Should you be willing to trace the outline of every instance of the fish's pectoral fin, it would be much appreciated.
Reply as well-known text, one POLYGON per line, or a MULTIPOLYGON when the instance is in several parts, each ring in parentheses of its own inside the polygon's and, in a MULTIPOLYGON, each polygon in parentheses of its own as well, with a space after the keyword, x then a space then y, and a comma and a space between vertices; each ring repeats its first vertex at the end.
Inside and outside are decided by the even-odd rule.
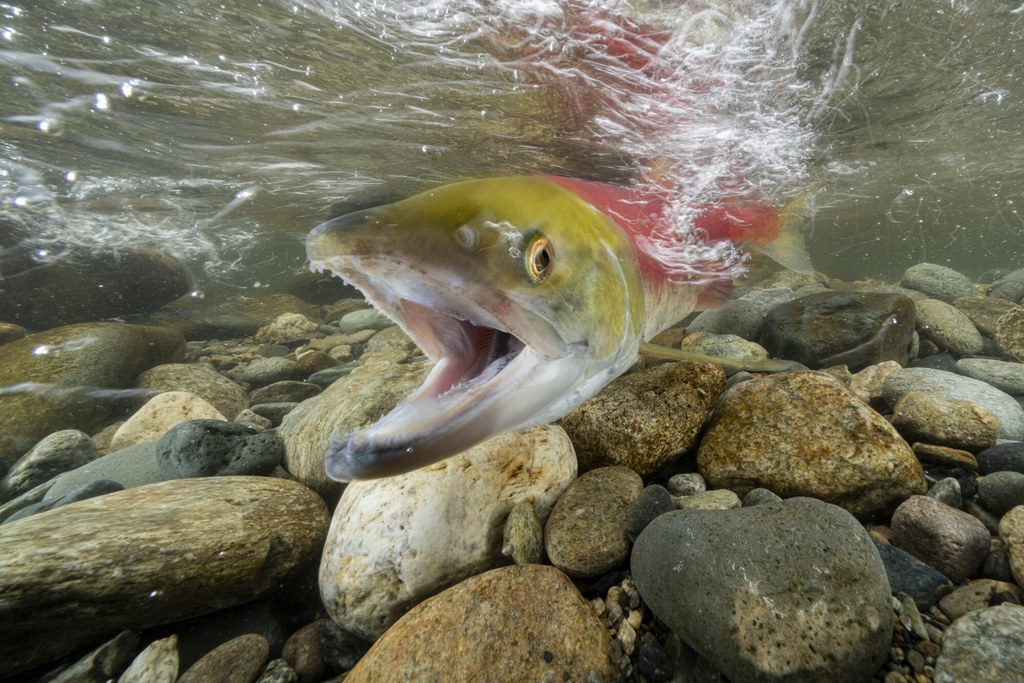
POLYGON ((794 361, 778 360, 774 359, 739 361, 695 352, 691 352, 645 342, 640 345, 639 354, 646 356, 663 360, 708 362, 733 369, 756 372, 777 372, 801 370, 808 370, 806 366, 794 361))

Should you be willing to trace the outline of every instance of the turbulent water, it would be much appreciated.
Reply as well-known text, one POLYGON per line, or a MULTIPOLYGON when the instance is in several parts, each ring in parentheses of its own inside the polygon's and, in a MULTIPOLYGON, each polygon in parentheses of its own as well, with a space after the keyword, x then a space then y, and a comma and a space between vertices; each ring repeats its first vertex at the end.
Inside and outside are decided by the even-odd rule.
POLYGON ((558 173, 626 183, 668 178, 677 194, 680 230, 699 207, 733 195, 780 203, 802 194, 809 198, 808 248, 817 268, 838 277, 891 277, 921 259, 945 263, 975 276, 992 267, 1020 267, 1024 249, 1024 105, 1024 7, 1019 1, 933 2, 802 0, 719 2, 556 3, 543 0, 409 3, 332 0, 226 0, 222 3, 37 0, 0 5, 0 238, 117 249, 124 245, 159 244, 191 269, 201 287, 271 288, 302 263, 301 237, 333 210, 370 205, 446 181, 499 174, 558 173), (657 45, 643 46, 655 62, 627 65, 609 55, 596 34, 620 30, 632 20, 662 32, 657 45))

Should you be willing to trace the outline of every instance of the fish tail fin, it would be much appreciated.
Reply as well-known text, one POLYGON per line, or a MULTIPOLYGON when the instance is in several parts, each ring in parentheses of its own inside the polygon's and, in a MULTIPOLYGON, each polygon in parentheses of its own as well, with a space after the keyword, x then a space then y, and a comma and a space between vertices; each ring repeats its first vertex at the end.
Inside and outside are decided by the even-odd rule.
POLYGON ((778 232, 771 241, 757 244, 755 250, 788 269, 796 271, 813 271, 814 269, 810 256, 807 251, 803 234, 803 226, 810 213, 810 202, 813 192, 807 190, 789 201, 778 214, 778 232))

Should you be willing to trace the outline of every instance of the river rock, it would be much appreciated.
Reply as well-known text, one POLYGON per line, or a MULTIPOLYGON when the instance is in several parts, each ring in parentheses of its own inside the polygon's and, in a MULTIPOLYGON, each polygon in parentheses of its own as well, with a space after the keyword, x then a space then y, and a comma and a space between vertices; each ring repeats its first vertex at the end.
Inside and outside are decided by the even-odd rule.
POLYGON ((121 246, 115 251, 79 247, 48 249, 49 257, 39 260, 40 250, 25 244, 0 250, 0 319, 38 329, 152 312, 188 291, 188 280, 182 267, 176 260, 157 248, 121 246))
POLYGON ((1016 472, 1005 471, 991 473, 981 478, 978 484, 978 500, 987 510, 1000 517, 1014 507, 1024 504, 1024 474, 1016 472))
POLYGON ((999 522, 999 535, 1006 545, 1009 556, 1011 572, 1018 585, 1024 586, 1024 506, 1018 506, 1006 513, 999 522))
POLYGON ((889 583, 893 594, 903 593, 911 597, 921 609, 928 610, 937 603, 939 599, 953 589, 953 585, 944 574, 905 551, 892 545, 876 543, 876 547, 884 565, 889 583))
POLYGON ((269 475, 280 463, 283 456, 283 444, 275 434, 237 423, 214 420, 190 420, 175 426, 159 439, 156 450, 157 462, 168 479, 206 476, 269 475))
POLYGON ((939 349, 958 355, 978 354, 983 349, 983 340, 981 335, 967 316, 950 304, 934 299, 923 299, 914 302, 917 316, 917 329, 922 339, 933 342, 939 349))
POLYGON ((958 361, 956 367, 957 372, 967 376, 987 383, 1011 395, 1024 395, 1024 363, 1002 361, 996 359, 974 358, 965 358, 958 361))
POLYGON ((968 613, 956 621, 944 632, 941 652, 935 664, 935 683, 976 683, 980 681, 1019 681, 1024 670, 1024 606, 1009 604, 1004 604, 968 613))
POLYGON ((1021 440, 1024 436, 1024 409, 1009 395, 983 382, 946 371, 915 367, 898 370, 888 375, 883 388, 883 398, 889 406, 893 406, 906 394, 912 391, 918 391, 960 399, 982 406, 996 416, 1000 423, 999 439, 1021 440))
POLYGON ((78 429, 88 432, 95 430, 120 404, 123 394, 118 390, 129 385, 140 372, 154 365, 178 360, 184 351, 184 341, 179 334, 166 328, 108 323, 82 323, 53 329, 0 346, 0 387, 21 386, 25 391, 9 391, 0 395, 0 460, 9 464, 14 462, 44 436, 61 429, 78 429))
POLYGON ((136 387, 149 390, 154 393, 171 392, 187 392, 200 397, 212 405, 227 419, 233 419, 250 404, 246 391, 237 383, 221 374, 205 363, 193 363, 191 364, 169 364, 156 366, 140 374, 135 383, 136 387))
POLYGON ((293 633, 287 640, 281 650, 281 657, 295 674, 297 680, 303 683, 314 683, 325 679, 326 666, 323 658, 321 641, 324 627, 329 620, 319 619, 304 626, 293 633))
POLYGON ((989 289, 989 297, 995 297, 1017 302, 1024 298, 1024 268, 1001 274, 999 278, 995 281, 989 289))
POLYGON ((971 296, 959 298, 952 302, 955 307, 962 311, 982 334, 988 337, 994 337, 999 317, 1015 307, 1015 303, 1001 298, 984 296, 971 296))
POLYGON ((125 630, 60 672, 55 677, 46 679, 47 683, 103 683, 114 680, 128 667, 138 650, 139 636, 133 631, 125 630))
POLYGON ((284 417, 277 433, 285 444, 285 468, 300 481, 331 501, 340 495, 342 485, 328 478, 325 471, 324 456, 332 432, 349 432, 373 422, 389 411, 403 398, 421 384, 429 367, 429 363, 393 363, 383 359, 379 362, 369 359, 349 374, 337 380, 319 395, 302 403, 284 417))
POLYGON ((298 403, 318 395, 322 390, 320 386, 309 382, 295 381, 281 381, 259 388, 252 392, 251 401, 252 405, 269 403, 290 402, 298 403))
POLYGON ((298 375, 295 361, 289 358, 281 357, 266 357, 256 359, 243 366, 229 370, 225 374, 235 381, 254 387, 262 387, 278 382, 297 379, 298 375))
POLYGON ((197 420, 218 420, 222 421, 226 419, 216 408, 196 395, 185 392, 165 392, 156 396, 144 405, 117 429, 110 442, 110 450, 115 451, 147 441, 159 439, 175 426, 188 421, 197 420))
POLYGON ((319 331, 319 325, 300 313, 282 313, 270 323, 259 328, 254 336, 257 341, 268 343, 276 343, 295 340, 306 339, 316 335, 319 331))
POLYGON ((177 635, 172 635, 168 637, 154 641, 143 650, 131 663, 118 679, 118 683, 173 683, 177 680, 179 669, 179 658, 177 648, 177 635))
POLYGON ((991 536, 985 525, 966 512, 952 508, 932 498, 916 495, 910 497, 899 506, 892 517, 893 544, 905 550, 941 572, 953 582, 959 582, 975 574, 989 551, 991 536))
POLYGON ((349 312, 342 316, 337 326, 344 335, 363 330, 381 330, 394 325, 393 321, 383 314, 372 308, 366 308, 349 312))
POLYGON ((611 643, 608 632, 569 579, 553 567, 538 565, 517 565, 497 569, 472 577, 415 607, 378 640, 346 678, 346 683, 362 683, 373 681, 451 680, 455 681, 578 681, 611 680, 612 670, 606 653, 611 643))
POLYGON ((991 606, 992 601, 1008 596, 1019 603, 1024 596, 1024 590, 1014 584, 990 579, 974 580, 943 597, 939 602, 939 606, 943 613, 953 622, 969 612, 991 606))
POLYGON ((168 478, 160 468, 156 455, 156 441, 148 441, 105 455, 73 470, 58 475, 44 496, 44 500, 51 501, 63 497, 73 490, 89 482, 105 480, 115 481, 127 489, 164 481, 168 478))
POLYGON ((545 547, 551 564, 574 578, 596 577, 617 566, 627 559, 630 547, 627 532, 630 508, 643 489, 643 481, 636 472, 622 465, 595 469, 585 473, 575 480, 558 500, 545 527, 545 547))
POLYGON ((72 503, 123 490, 124 486, 118 482, 110 480, 99 479, 86 482, 72 488, 59 496, 44 497, 41 501, 24 507, 7 517, 4 523, 8 523, 13 521, 72 503))
POLYGON ((644 488, 628 510, 626 533, 628 540, 632 543, 649 523, 659 516, 676 508, 672 495, 665 487, 655 484, 644 488))
POLYGON ((28 334, 28 331, 22 326, 11 323, 0 321, 0 345, 2 345, 16 340, 22 338, 28 334))
POLYGON ((710 487, 731 489, 742 495, 754 487, 764 487, 785 498, 795 496, 810 496, 842 506, 861 518, 891 509, 909 495, 926 491, 924 472, 910 448, 887 421, 848 391, 838 380, 819 372, 793 372, 759 378, 736 385, 722 397, 700 443, 697 463, 710 487))
POLYGON ((699 473, 693 472, 687 472, 674 475, 666 482, 666 487, 669 493, 674 496, 687 496, 702 492, 708 489, 705 480, 699 473))
POLYGON ((740 299, 727 300, 720 308, 702 311, 686 327, 687 333, 705 332, 716 334, 723 334, 734 335, 744 339, 753 341, 759 339, 763 323, 763 315, 759 307, 751 301, 740 299))
POLYGON ((995 444, 1000 425, 999 421, 989 410, 972 402, 939 394, 911 391, 903 396, 893 408, 892 424, 909 442, 920 441, 932 444, 973 451, 983 450, 995 444))
POLYGON ((860 681, 868 679, 887 657, 892 633, 890 590, 884 567, 865 529, 845 510, 817 500, 800 498, 727 511, 678 510, 657 518, 638 537, 632 556, 632 573, 645 604, 680 637, 733 681, 860 681))
POLYGON ((1019 362, 1024 362, 1024 306, 1017 306, 1009 311, 999 318, 994 338, 1000 351, 1006 356, 1019 362))
POLYGON ((931 298, 950 303, 961 297, 976 296, 979 292, 978 288, 964 275, 950 268, 935 264, 927 263, 919 263, 907 269, 901 278, 900 286, 922 292, 931 298))
POLYGON ((504 527, 501 555, 511 558, 516 564, 538 564, 542 562, 544 553, 543 540, 543 527, 532 502, 521 501, 512 506, 504 527))
POLYGON ((42 440, 12 466, 0 483, 0 501, 7 501, 21 494, 61 473, 71 470, 99 458, 99 452, 94 442, 83 432, 76 430, 61 430, 46 437, 42 440))
POLYGON ((576 464, 570 441, 562 429, 554 425, 498 436, 447 460, 395 477, 349 483, 336 507, 320 569, 320 588, 324 604, 330 616, 344 628, 370 641, 382 635, 410 606, 467 577, 502 563, 502 529, 512 506, 521 501, 532 501, 543 519, 575 476, 576 464))
POLYGON ((999 471, 1011 471, 1024 473, 1024 442, 1018 441, 1007 441, 989 448, 977 454, 978 468, 979 473, 984 475, 999 471))
POLYGON ((271 322, 281 315, 298 313, 310 318, 317 318, 318 307, 307 303, 292 295, 280 293, 263 296, 241 296, 225 299, 210 297, 200 300, 187 296, 177 299, 150 316, 148 320, 172 327, 188 339, 198 340, 240 338, 254 335, 260 327, 271 322))
POLYGON ((255 683, 298 683, 300 679, 298 675, 289 665, 287 661, 282 658, 270 661, 264 669, 255 683))
POLYGON ((564 417, 560 422, 572 441, 582 470, 611 465, 627 466, 643 476, 655 473, 693 444, 710 411, 725 388, 725 375, 720 367, 707 363, 679 362, 663 364, 618 378, 597 395, 564 417))
POLYGON ((240 636, 220 645, 202 657, 178 678, 177 683, 205 683, 215 681, 219 683, 254 683, 269 656, 270 646, 266 639, 255 633, 240 636))
POLYGON ((775 357, 794 360, 814 368, 845 364, 854 372, 871 365, 890 360, 906 364, 914 330, 915 312, 913 300, 898 294, 829 291, 808 295, 777 306, 766 315, 760 343, 775 357))
POLYGON ((137 629, 176 621, 245 602, 277 586, 318 555, 328 523, 324 501, 297 482, 259 477, 219 477, 170 481, 93 498, 0 526, 0 586, 0 618, 5 623, 6 637, 0 641, 0 677, 48 661, 123 628, 137 629))

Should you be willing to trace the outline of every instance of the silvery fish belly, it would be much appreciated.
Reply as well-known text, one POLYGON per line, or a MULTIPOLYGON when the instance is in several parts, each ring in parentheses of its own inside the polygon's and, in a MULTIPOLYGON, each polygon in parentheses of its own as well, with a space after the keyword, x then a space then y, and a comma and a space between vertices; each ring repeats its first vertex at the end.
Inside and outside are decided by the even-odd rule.
POLYGON ((444 186, 396 203, 335 218, 317 227, 307 239, 307 253, 313 269, 331 271, 362 291, 369 301, 399 325, 435 364, 422 386, 376 423, 353 433, 333 435, 326 458, 327 474, 340 481, 396 475, 447 458, 497 434, 555 420, 595 394, 634 362, 646 332, 644 283, 629 237, 601 211, 551 180, 534 176, 466 181, 444 186))

